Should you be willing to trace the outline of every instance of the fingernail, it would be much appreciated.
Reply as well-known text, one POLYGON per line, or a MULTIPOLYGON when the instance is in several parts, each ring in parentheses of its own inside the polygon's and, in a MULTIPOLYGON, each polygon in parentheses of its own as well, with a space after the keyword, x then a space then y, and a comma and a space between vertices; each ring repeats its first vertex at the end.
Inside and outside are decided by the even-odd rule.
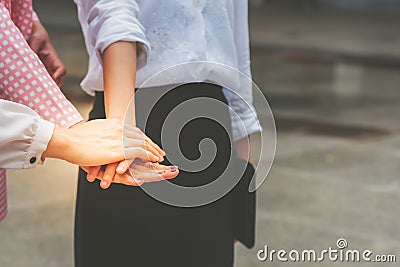
POLYGON ((173 167, 170 168, 171 173, 172 172, 176 172, 177 170, 177 168, 173 166, 173 167))
POLYGON ((108 183, 104 181, 102 181, 101 184, 103 187, 107 187, 108 183))
POLYGON ((135 182, 139 184, 139 183, 143 183, 144 179, 142 178, 134 178, 135 182))
POLYGON ((94 179, 93 175, 87 175, 87 179, 89 180, 93 180, 94 179))

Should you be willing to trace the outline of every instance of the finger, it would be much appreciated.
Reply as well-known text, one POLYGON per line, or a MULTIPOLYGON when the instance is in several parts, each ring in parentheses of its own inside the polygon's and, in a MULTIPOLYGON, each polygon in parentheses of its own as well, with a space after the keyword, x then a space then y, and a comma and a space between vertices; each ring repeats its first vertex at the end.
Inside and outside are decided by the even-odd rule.
POLYGON ((87 180, 90 182, 94 182, 98 176, 99 172, 100 172, 101 166, 91 166, 93 167, 89 167, 87 175, 87 180))
POLYGON ((132 138, 137 139, 144 140, 146 136, 145 135, 140 129, 128 123, 124 123, 124 136, 128 138, 132 138))
POLYGON ((155 143, 148 137, 146 136, 145 140, 149 143, 163 156, 167 155, 165 154, 167 153, 163 150, 155 143))
POLYGON ((141 180, 144 182, 142 183, 154 182, 164 180, 162 173, 159 173, 155 171, 143 171, 135 170, 132 174, 136 179, 137 180, 141 180))
POLYGON ((116 172, 116 169, 118 165, 118 163, 110 163, 112 164, 108 164, 105 170, 104 175, 102 179, 100 184, 101 188, 106 189, 109 187, 112 182, 116 172))
POLYGON ((132 163, 135 160, 133 159, 129 160, 125 160, 120 162, 117 168, 116 172, 121 175, 125 173, 129 168, 129 167, 132 163))
POLYGON ((174 171, 179 168, 176 166, 168 166, 157 163, 149 162, 143 162, 145 163, 140 162, 142 163, 137 163, 133 164, 132 168, 134 169, 143 170, 162 170, 171 171, 175 172, 174 171))
POLYGON ((172 170, 167 170, 163 175, 162 173, 162 177, 167 180, 175 178, 179 175, 179 169, 170 169, 172 170))
MULTIPOLYGON (((153 164, 154 166, 152 167, 156 170, 162 170, 171 171, 173 172, 179 168, 176 166, 168 166, 161 164, 153 164)), ((148 165, 152 163, 149 162, 145 164, 147 164, 148 165)))
POLYGON ((158 157, 152 153, 142 148, 138 147, 129 147, 124 149, 125 155, 126 158, 130 159, 134 159, 138 158, 142 160, 147 161, 157 162, 164 159, 162 157, 158 157))
POLYGON ((80 166, 81 170, 82 169, 87 173, 89 171, 89 167, 87 166, 80 166))
POLYGON ((160 151, 154 143, 149 139, 148 139, 144 141, 145 147, 146 150, 159 157, 159 160, 157 161, 161 162, 164 161, 163 155, 164 156, 165 156, 165 152, 161 150, 161 153, 160 151))
POLYGON ((115 180, 119 183, 131 186, 141 186, 144 182, 145 181, 141 178, 137 178, 133 177, 130 175, 126 173, 122 175, 117 174, 115 178, 113 179, 115 180))
POLYGON ((131 139, 126 138, 124 141, 124 147, 137 147, 142 148, 146 150, 159 157, 161 157, 163 156, 155 147, 145 140, 131 139))
POLYGON ((63 87, 64 83, 62 78, 61 77, 55 80, 55 81, 58 87, 61 88, 63 87))
POLYGON ((148 137, 138 128, 131 125, 125 125, 124 138, 126 139, 123 141, 127 142, 131 139, 136 139, 140 140, 157 151, 158 152, 153 154, 160 154, 160 156, 164 156, 167 154, 161 148, 148 137))
POLYGON ((65 66, 61 63, 61 60, 59 63, 55 61, 53 64, 54 71, 52 75, 53 80, 62 80, 62 77, 66 74, 66 70, 65 66))
POLYGON ((139 177, 143 179, 145 183, 151 182, 155 182, 170 179, 175 178, 179 173, 178 169, 173 172, 169 171, 144 171, 136 170, 133 172, 133 176, 135 177, 139 177))

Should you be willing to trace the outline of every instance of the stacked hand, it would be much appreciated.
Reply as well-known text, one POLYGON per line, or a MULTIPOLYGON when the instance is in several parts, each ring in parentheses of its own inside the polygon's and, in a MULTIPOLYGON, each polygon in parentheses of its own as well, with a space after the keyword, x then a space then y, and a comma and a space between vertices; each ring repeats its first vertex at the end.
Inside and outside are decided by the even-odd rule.
POLYGON ((179 173, 178 167, 172 166, 168 166, 162 165, 158 163, 148 162, 144 162, 140 159, 136 159, 130 166, 128 170, 123 173, 113 172, 110 170, 114 170, 114 166, 112 169, 108 166, 109 173, 107 173, 107 167, 105 171, 98 167, 84 167, 83 169, 88 171, 87 180, 93 183, 97 177, 101 180, 100 186, 104 189, 108 188, 111 183, 118 183, 133 186, 139 186, 145 183, 158 181, 175 178, 179 173))
MULTIPOLYGON (((176 166, 169 167, 157 163, 162 162, 165 152, 136 127, 130 126, 123 127, 119 121, 114 119, 103 119, 80 123, 68 129, 56 128, 47 149, 43 154, 43 158, 50 157, 62 159, 77 165, 91 167, 82 167, 88 172, 87 179, 92 182, 97 178, 101 179, 101 187, 105 189, 109 187, 112 182, 135 186, 145 183, 175 178, 179 172, 176 166), (104 170, 100 167, 104 164, 108 164, 104 170)), ((31 35, 27 41, 32 49, 39 57, 47 70, 59 87, 63 85, 62 77, 66 74, 66 69, 50 41, 47 31, 39 21, 34 21, 31 35)))
POLYGON ((102 180, 101 187, 105 189, 109 187, 111 183, 119 183, 134 186, 139 186, 144 183, 148 182, 152 182, 175 178, 179 172, 177 167, 160 165, 158 162, 163 161, 164 151, 158 146, 139 129, 132 126, 123 126, 119 120, 113 119, 101 119, 79 123, 68 129, 56 128, 46 150, 41 157, 45 158, 48 157, 62 159, 77 165, 84 166, 83 169, 88 172, 87 179, 92 182, 97 178, 102 180), (108 164, 104 171, 101 166, 105 164, 108 164))
POLYGON ((174 178, 178 175, 179 171, 176 166, 166 166, 158 163, 164 161, 165 152, 149 138, 139 129, 131 126, 127 126, 124 137, 125 137, 125 149, 124 149, 126 160, 109 164, 106 167, 103 171, 102 166, 86 167, 82 168, 88 172, 87 179, 90 182, 94 182, 98 177, 101 181, 100 185, 103 189, 107 189, 111 183, 117 183, 134 186, 138 186, 148 182, 154 182, 174 178), (141 154, 130 153, 131 151, 135 151, 139 149, 141 154), (142 153, 145 157, 141 157, 142 153))

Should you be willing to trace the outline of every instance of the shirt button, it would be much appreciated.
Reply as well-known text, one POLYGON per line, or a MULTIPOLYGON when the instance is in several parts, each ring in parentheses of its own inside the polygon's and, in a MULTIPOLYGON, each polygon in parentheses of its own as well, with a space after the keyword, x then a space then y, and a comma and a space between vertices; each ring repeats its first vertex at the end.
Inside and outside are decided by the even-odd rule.
POLYGON ((37 158, 36 157, 33 157, 30 159, 30 163, 33 164, 36 162, 37 158))

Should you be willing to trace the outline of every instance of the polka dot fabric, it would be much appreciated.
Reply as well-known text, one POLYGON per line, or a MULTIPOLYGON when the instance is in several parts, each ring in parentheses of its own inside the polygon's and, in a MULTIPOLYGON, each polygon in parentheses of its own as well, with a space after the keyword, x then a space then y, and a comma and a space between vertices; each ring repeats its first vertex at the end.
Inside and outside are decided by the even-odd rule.
MULTIPOLYGON (((34 110, 44 119, 52 122, 62 127, 70 127, 83 119, 76 109, 65 97, 47 72, 44 66, 38 57, 29 47, 25 39, 31 33, 32 23, 32 6, 30 1, 24 0, 18 0, 14 1, 0 1, 0 98, 6 100, 20 103, 30 107, 34 110)), ((0 220, 5 217, 7 204, 6 197, 6 191, 5 170, 0 169, 0 220)))

